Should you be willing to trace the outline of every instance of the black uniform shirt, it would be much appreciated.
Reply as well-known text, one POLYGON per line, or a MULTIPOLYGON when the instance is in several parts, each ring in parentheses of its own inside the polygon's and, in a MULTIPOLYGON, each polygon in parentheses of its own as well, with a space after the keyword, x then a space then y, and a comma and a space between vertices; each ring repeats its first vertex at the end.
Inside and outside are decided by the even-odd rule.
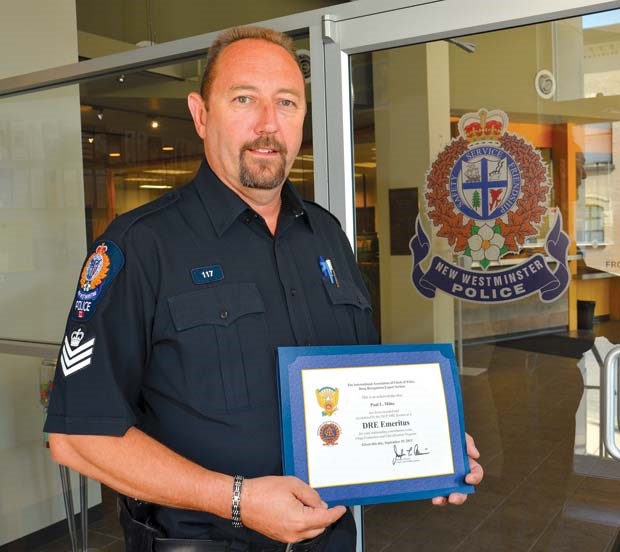
MULTIPOLYGON (((364 344, 376 342, 368 298, 348 242, 336 219, 319 205, 302 201, 288 181, 284 186, 276 236, 272 236, 262 218, 217 178, 204 161, 195 179, 187 185, 116 219, 92 248, 83 268, 66 330, 45 428, 47 432, 121 436, 133 425, 185 457, 211 470, 250 477, 282 474, 276 364, 277 346, 364 344), (320 270, 320 256, 331 260, 339 284, 331 283, 320 270)), ((200 512, 158 507, 156 519, 172 537, 204 537, 238 533, 228 521, 200 512)), ((248 538, 261 541, 266 538, 247 530, 248 538)))

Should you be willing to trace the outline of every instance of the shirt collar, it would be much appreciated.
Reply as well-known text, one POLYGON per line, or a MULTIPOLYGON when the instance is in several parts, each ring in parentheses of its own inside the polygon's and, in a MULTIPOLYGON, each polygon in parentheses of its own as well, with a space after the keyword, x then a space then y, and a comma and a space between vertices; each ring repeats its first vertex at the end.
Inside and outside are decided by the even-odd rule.
POLYGON ((314 232, 313 224, 307 210, 305 208, 303 201, 296 188, 292 185, 288 179, 287 179, 282 189, 281 197, 282 199, 282 209, 284 213, 295 217, 296 218, 303 217, 310 229, 314 232))
MULTIPOLYGON (((221 237, 232 224, 242 213, 251 208, 232 190, 221 181, 209 166, 204 157, 200 167, 193 182, 204 207, 212 222, 217 235, 221 237)), ((297 191, 287 179, 282 189, 282 208, 284 213, 289 213, 297 218, 303 215, 309 227, 313 230, 311 222, 302 200, 297 191)))

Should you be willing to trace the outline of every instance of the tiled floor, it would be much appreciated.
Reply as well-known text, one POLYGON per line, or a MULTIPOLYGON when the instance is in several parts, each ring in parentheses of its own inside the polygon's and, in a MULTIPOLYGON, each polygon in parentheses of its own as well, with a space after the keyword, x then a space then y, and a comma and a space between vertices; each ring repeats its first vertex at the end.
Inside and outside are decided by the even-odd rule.
MULTIPOLYGON (((114 491, 102 486, 103 510, 103 518, 89 524, 88 539, 88 551, 124 552, 125 548, 121 529, 117 519, 116 508, 116 496, 114 491)), ((71 549, 71 545, 68 535, 63 538, 57 540, 42 548, 38 549, 42 552, 69 552, 71 549)), ((78 550, 81 550, 81 541, 78 545, 78 550)))
MULTIPOLYGON (((499 347, 480 345, 465 348, 465 366, 488 369, 478 375, 462 377, 466 428, 475 438, 482 455, 481 461, 485 469, 485 480, 462 507, 433 508, 426 502, 373 506, 365 509, 366 552, 427 551, 513 551, 517 552, 564 551, 604 552, 615 550, 620 518, 620 463, 610 470, 615 479, 604 479, 574 472, 575 415, 583 392, 583 381, 574 359, 499 347)), ((606 336, 613 342, 620 342, 620 323, 609 323, 598 326, 596 334, 606 336)))
MULTIPOLYGON (((486 345, 465 347, 465 366, 484 370, 471 370, 462 380, 467 430, 474 436, 481 453, 486 476, 476 493, 461 507, 433 508, 429 501, 372 506, 365 509, 366 552, 440 551, 561 552, 567 551, 613 552, 620 523, 620 463, 608 470, 613 478, 602 479, 586 472, 575 472, 575 416, 583 391, 583 381, 574 359, 486 345)), ((116 521, 114 499, 104 492, 104 519, 90 526, 89 546, 104 551, 124 550, 120 529, 116 521)), ((598 326, 595 333, 606 336, 613 342, 620 342, 620 323, 607 323, 598 326)), ((68 540, 62 539, 41 550, 49 551, 69 551, 68 540)))

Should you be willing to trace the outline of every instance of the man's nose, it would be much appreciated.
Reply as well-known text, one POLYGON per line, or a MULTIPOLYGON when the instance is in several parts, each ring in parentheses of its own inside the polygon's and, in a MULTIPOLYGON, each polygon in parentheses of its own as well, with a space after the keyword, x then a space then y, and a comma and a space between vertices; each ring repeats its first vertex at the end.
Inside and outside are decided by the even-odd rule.
POLYGON ((274 134, 278 129, 277 116, 275 106, 270 102, 264 102, 260 107, 259 116, 257 121, 255 130, 257 134, 274 134))

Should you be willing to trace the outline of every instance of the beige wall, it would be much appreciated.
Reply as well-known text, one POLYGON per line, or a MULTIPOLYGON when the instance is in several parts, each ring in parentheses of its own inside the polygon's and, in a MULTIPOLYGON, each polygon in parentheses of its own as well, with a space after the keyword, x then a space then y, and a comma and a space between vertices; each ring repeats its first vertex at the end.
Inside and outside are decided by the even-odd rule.
MULTIPOLYGON (((160 43, 180 38, 197 35, 226 28, 234 25, 247 24, 336 4, 341 2, 322 0, 275 0, 267 2, 258 2, 254 0, 210 0, 206 1, 188 0, 150 0, 152 19, 152 30, 155 42, 160 43)), ((77 0, 77 18, 79 30, 134 44, 149 39, 149 26, 147 22, 147 0, 77 0)))
POLYGON ((67 0, 56 0, 52 2, 44 2, 33 0, 16 1, 4 0, 0 7, 0 51, 4 53, 0 59, 0 79, 53 66, 68 64, 78 62, 76 45, 77 41, 75 3, 67 0))
MULTIPOLYGON (((60 342, 79 267, 85 252, 85 243, 79 99, 79 88, 74 86, 0 100, 0 306, 0 338, 53 343, 60 342)), ((0 546, 63 519, 65 515, 57 466, 52 461, 43 441, 43 410, 39 402, 39 386, 44 358, 0 354, 0 546)), ((75 5, 72 0, 45 2, 38 0, 18 0, 2 2, 0 22, 0 78, 77 61, 75 5)), ((92 484, 90 491, 91 505, 100 502, 99 485, 92 484)))

